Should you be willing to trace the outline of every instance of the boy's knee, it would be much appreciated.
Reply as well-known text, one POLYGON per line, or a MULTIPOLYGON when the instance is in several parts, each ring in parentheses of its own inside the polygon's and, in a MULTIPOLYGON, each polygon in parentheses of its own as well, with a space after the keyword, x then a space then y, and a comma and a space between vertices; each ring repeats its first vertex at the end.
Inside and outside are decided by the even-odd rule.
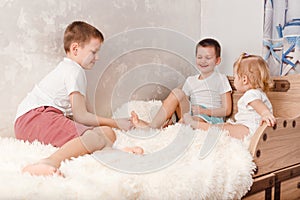
POLYGON ((185 97, 185 93, 181 90, 183 89, 175 88, 172 90, 172 94, 180 101, 181 100, 185 97))
POLYGON ((99 132, 94 130, 89 130, 84 133, 80 138, 82 143, 89 153, 93 153, 95 151, 100 150, 106 146, 106 142, 105 138, 103 134, 99 134, 99 132))
POLYGON ((107 126, 99 126, 101 127, 97 127, 92 130, 96 131, 96 132, 101 135, 105 135, 112 143, 114 143, 116 139, 116 135, 114 131, 113 131, 111 127, 107 126))
POLYGON ((89 153, 93 153, 95 151, 103 149, 104 147, 111 146, 112 144, 116 139, 116 137, 114 131, 109 127, 97 127, 92 130, 89 130, 84 133, 85 134, 81 136, 81 140, 83 144, 88 151, 89 153))

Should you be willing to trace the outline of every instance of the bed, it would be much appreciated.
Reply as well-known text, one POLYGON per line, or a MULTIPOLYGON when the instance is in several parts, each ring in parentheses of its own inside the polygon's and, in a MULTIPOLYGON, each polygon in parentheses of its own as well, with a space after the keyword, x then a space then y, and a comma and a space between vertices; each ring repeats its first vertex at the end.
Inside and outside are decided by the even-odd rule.
MULTIPOLYGON (((300 195, 299 183, 300 167, 300 129, 299 106, 300 84, 299 75, 291 75, 286 77, 275 78, 275 87, 268 94, 273 105, 275 115, 278 119, 276 127, 261 126, 250 140, 241 141, 228 136, 226 132, 219 129, 211 130, 220 133, 220 138, 210 154, 203 159, 198 159, 199 152, 208 131, 194 130, 187 126, 180 124, 171 125, 163 129, 153 129, 149 131, 133 130, 127 132, 116 130, 118 138, 112 150, 98 151, 91 155, 87 155, 62 162, 61 171, 65 174, 65 178, 56 176, 44 177, 37 177, 21 173, 21 168, 27 164, 34 162, 53 153, 57 149, 50 145, 44 145, 38 142, 30 144, 11 137, 0 137, 0 199, 7 199, 242 199, 280 199, 299 199, 300 195), (139 145, 145 149, 145 156, 138 156, 117 150, 129 145, 139 145)), ((149 120, 155 113, 161 104, 160 101, 132 101, 125 104, 114 112, 114 117, 126 116, 133 109, 145 120, 149 120)), ((241 94, 233 93, 234 105, 233 115, 236 111, 236 103, 241 94)))
MULTIPOLYGON (((147 131, 138 130, 124 131, 116 130, 117 140, 114 146, 114 150, 99 151, 92 154, 72 159, 62 163, 60 170, 65 174, 65 178, 56 176, 44 177, 37 177, 21 173, 21 168, 27 164, 34 162, 50 154, 57 149, 52 146, 35 142, 31 144, 11 138, 0 138, 0 199, 125 199, 240 199, 250 188, 253 182, 252 175, 255 169, 255 165, 245 143, 230 137, 224 132, 219 129, 211 130, 220 133, 220 139, 211 153, 204 159, 198 159, 199 152, 208 131, 194 130, 190 127, 180 124, 176 124, 163 129, 154 129, 147 131), (125 153, 116 149, 134 145, 142 146, 145 150, 145 155, 141 156, 125 153)), ((160 106, 162 101, 132 101, 122 106, 115 113, 115 117, 125 115, 134 108, 144 120, 150 119, 160 106)))

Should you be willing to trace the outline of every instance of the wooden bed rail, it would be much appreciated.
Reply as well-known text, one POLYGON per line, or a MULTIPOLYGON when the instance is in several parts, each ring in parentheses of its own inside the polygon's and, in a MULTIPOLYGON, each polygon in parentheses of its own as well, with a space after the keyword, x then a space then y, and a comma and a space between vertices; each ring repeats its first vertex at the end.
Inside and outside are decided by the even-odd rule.
POLYGON ((258 193, 264 191, 263 195, 265 200, 280 200, 283 196, 283 199, 296 200, 300 199, 300 116, 292 119, 282 118, 277 118, 277 124, 273 127, 268 127, 265 123, 258 128, 251 140, 249 150, 257 167, 253 176, 254 182, 250 190, 246 196, 246 200, 254 200, 263 198, 263 197, 252 197, 258 193), (287 181, 291 181, 289 188, 282 189, 281 185, 287 181))
POLYGON ((249 149, 252 156, 257 167, 256 171, 253 177, 257 177, 280 170, 287 167, 295 165, 300 163, 300 116, 293 119, 277 118, 277 124, 273 127, 267 127, 265 124, 258 129, 252 138, 250 144, 249 149))

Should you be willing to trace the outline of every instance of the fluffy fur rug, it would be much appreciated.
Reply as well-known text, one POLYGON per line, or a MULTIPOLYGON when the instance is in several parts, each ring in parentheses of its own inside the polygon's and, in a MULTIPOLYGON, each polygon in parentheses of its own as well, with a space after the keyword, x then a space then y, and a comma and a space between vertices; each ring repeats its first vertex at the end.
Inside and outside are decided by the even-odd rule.
MULTIPOLYGON (((114 148, 121 148, 125 146, 139 145, 145 149, 145 155, 139 156, 122 152, 118 150, 108 150, 76 158, 62 163, 61 170, 65 175, 65 179, 57 176, 43 177, 37 177, 21 173, 21 168, 27 164, 34 162, 51 154, 56 148, 36 142, 31 144, 11 138, 0 138, 0 199, 123 199, 239 199, 247 192, 252 184, 252 174, 255 166, 244 142, 228 137, 225 132, 218 129, 210 130, 219 132, 221 136, 212 152, 202 160, 198 158, 199 152, 208 131, 194 130, 188 126, 177 124, 160 130, 150 130, 146 131, 136 130, 125 132, 116 130, 117 138, 114 148)), ((143 101, 130 102, 115 112, 115 117, 127 116, 130 111, 134 109, 144 120, 150 120, 162 103, 158 101, 144 102, 143 101)))

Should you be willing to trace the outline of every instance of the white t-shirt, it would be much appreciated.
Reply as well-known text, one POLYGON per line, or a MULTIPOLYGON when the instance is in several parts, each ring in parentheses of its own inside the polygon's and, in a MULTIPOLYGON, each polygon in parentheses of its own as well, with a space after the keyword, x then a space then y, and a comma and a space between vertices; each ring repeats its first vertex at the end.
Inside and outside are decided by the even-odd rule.
POLYGON ((259 126, 260 125, 261 117, 249 104, 251 102, 258 99, 262 101, 270 110, 272 112, 273 112, 272 107, 272 105, 265 93, 260 89, 251 89, 247 91, 246 91, 243 96, 239 99, 237 103, 238 111, 235 116, 236 124, 242 124, 249 128, 250 135, 253 135, 259 126))
POLYGON ((87 83, 86 76, 84 69, 78 64, 74 61, 68 58, 64 58, 53 71, 52 71, 41 80, 25 98, 21 103, 18 108, 16 116, 16 119, 22 115, 33 109, 43 106, 51 106, 56 108, 62 111, 66 115, 72 114, 71 108, 71 104, 69 99, 69 95, 73 92, 77 91, 86 96, 87 83))
POLYGON ((201 105, 209 109, 218 108, 222 107, 222 100, 221 95, 227 92, 231 92, 232 90, 227 77, 225 75, 218 72, 214 71, 210 76, 202 80, 198 79, 200 75, 196 75, 188 77, 184 84, 182 89, 185 94, 190 97, 191 106, 192 105, 201 105))

